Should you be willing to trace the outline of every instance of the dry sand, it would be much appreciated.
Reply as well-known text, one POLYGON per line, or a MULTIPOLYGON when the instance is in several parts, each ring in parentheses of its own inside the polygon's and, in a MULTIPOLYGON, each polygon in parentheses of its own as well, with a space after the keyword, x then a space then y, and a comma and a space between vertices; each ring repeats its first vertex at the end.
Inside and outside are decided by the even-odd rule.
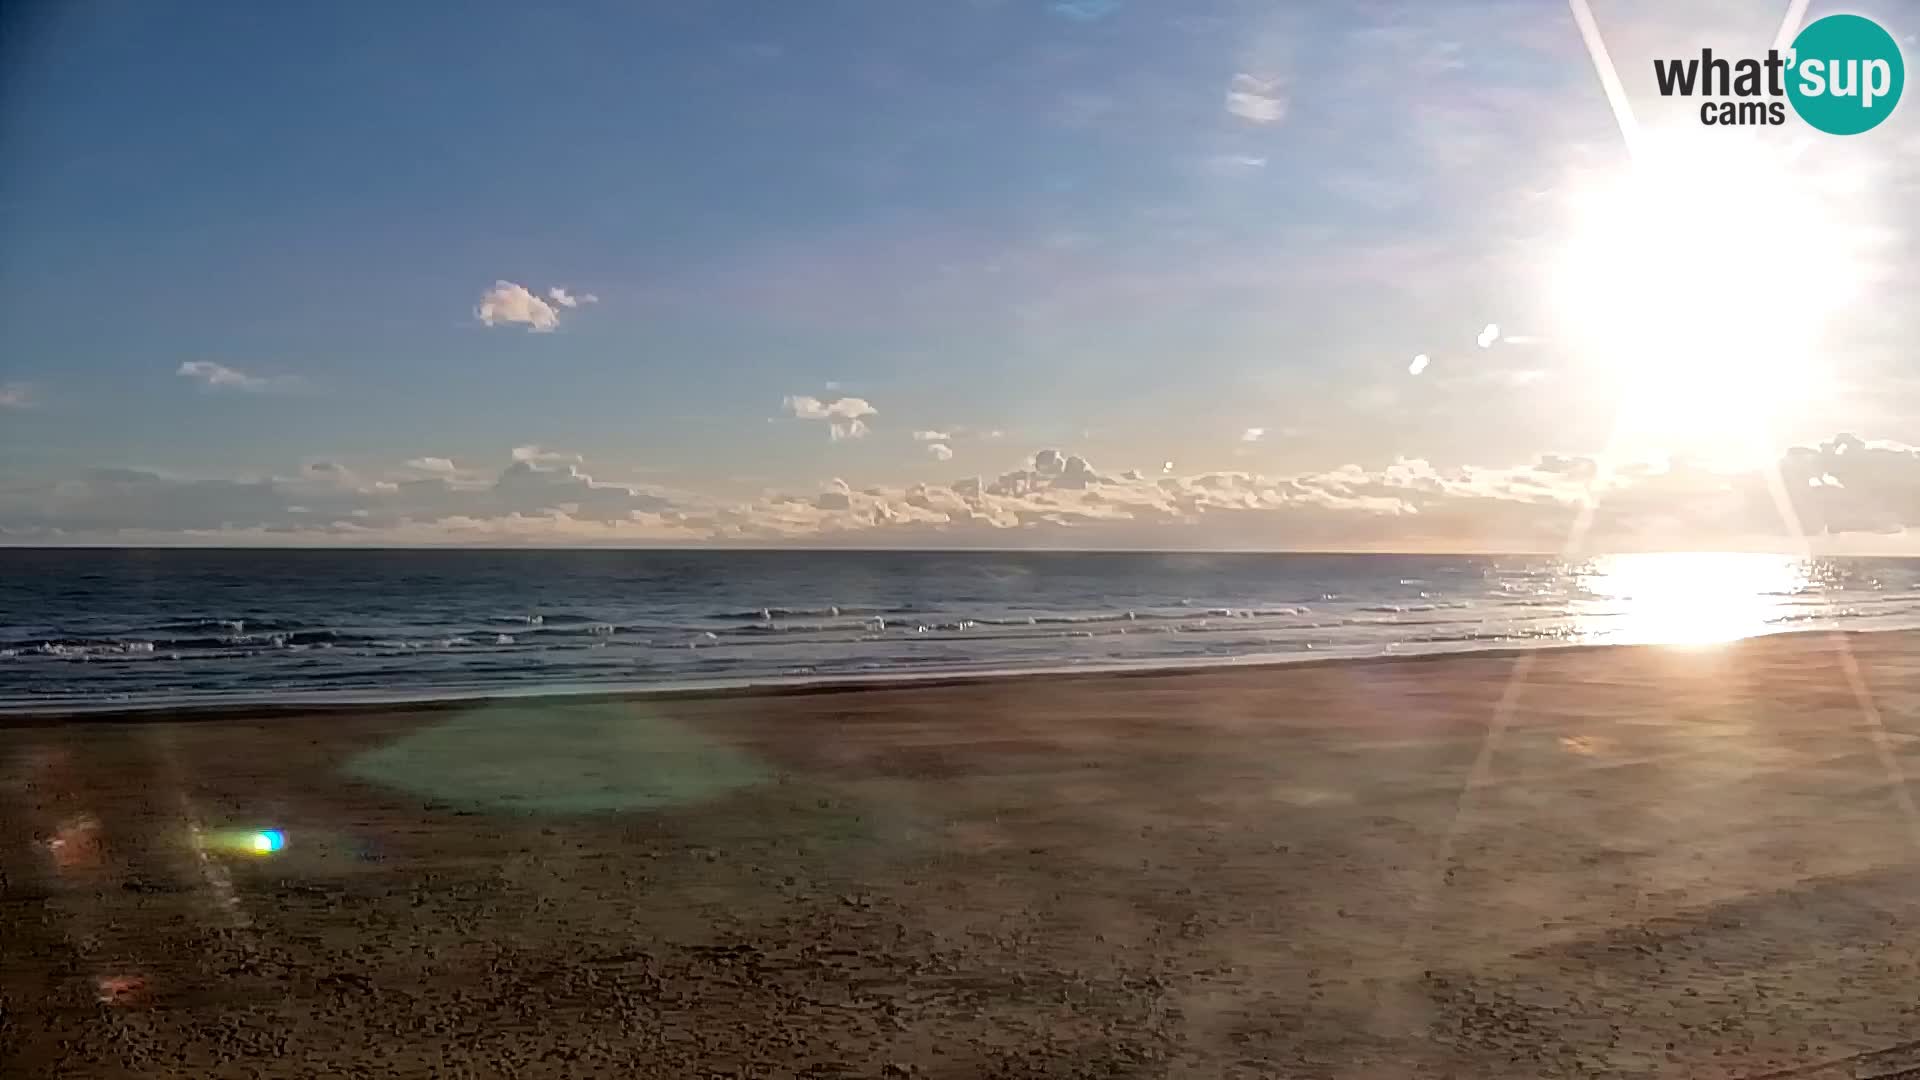
POLYGON ((914 1076, 919 1077, 1920 1076, 1920 837, 1899 771, 1920 768, 1920 637, 1788 636, 1705 650, 1621 649, 1144 675, 1029 678, 901 688, 345 711, 309 715, 0 725, 0 1075, 256 1077, 914 1076), (286 850, 257 856, 222 844, 264 826, 285 830, 286 850))

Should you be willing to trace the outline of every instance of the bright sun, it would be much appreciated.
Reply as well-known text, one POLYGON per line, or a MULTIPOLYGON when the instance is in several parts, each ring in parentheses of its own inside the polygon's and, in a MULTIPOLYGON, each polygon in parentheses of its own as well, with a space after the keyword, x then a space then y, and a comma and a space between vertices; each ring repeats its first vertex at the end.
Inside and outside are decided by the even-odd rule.
POLYGON ((1619 395, 1618 439, 1622 444, 1724 456, 1744 456, 1764 441, 1770 428, 1821 382, 1820 346, 1832 317, 1859 285, 1843 228, 1824 192, 1808 181, 1791 150, 1738 133, 1717 131, 1676 136, 1648 132, 1626 174, 1583 187, 1575 200, 1572 234, 1554 278, 1563 331, 1619 395))

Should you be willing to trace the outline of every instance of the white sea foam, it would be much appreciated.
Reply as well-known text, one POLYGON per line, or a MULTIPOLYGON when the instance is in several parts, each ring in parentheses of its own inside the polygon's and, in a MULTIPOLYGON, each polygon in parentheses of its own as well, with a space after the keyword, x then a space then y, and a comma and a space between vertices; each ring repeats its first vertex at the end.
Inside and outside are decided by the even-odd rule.
MULTIPOLYGON (((376 684, 400 695, 564 685, 677 684, 691 679, 756 680, 803 670, 825 680, 857 672, 946 672, 1036 669, 1053 664, 1175 666, 1232 658, 1302 655, 1367 655, 1609 640, 1634 631, 1637 601, 1593 592, 1594 571, 1551 559, 1233 556, 1188 563, 1156 556, 978 555, 779 557, 712 555, 712 565, 690 574, 683 555, 632 554, 615 577, 569 553, 527 553, 513 574, 467 574, 454 560, 417 571, 424 595, 341 552, 341 572, 314 578, 249 566, 260 578, 253 590, 221 594, 233 607, 214 619, 195 613, 195 598, 233 588, 233 567, 211 570, 219 582, 163 581, 152 611, 109 617, 110 606, 157 587, 144 569, 91 606, 65 586, 26 596, 0 617, 0 654, 10 675, 0 690, 0 709, 45 707, 47 701, 241 695, 269 685, 277 696, 346 692, 376 684), (476 645, 491 646, 484 660, 453 662, 476 645)), ((1881 629, 1920 624, 1920 563, 1838 561, 1807 577, 1807 587, 1770 578, 1753 592, 1754 633, 1791 627, 1881 629)))

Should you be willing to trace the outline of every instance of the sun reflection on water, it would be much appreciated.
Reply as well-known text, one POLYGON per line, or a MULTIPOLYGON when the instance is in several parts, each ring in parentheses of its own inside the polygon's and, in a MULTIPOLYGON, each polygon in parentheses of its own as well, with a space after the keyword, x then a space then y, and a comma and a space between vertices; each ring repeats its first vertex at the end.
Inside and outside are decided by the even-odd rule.
POLYGON ((1606 556, 1592 561, 1578 574, 1580 587, 1591 597, 1589 609, 1580 616, 1580 630, 1586 639, 1616 643, 1707 645, 1781 630, 1780 620, 1794 611, 1794 596, 1815 584, 1811 565, 1805 560, 1789 556, 1758 553, 1661 553, 1606 556))

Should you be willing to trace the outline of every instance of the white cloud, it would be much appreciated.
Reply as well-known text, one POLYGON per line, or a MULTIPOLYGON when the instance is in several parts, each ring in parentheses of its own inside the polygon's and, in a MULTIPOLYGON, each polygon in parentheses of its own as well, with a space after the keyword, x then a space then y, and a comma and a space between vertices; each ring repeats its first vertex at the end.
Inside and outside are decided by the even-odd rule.
POLYGON ((1247 427, 1240 436, 1242 442, 1250 443, 1259 441, 1266 435, 1266 429, 1263 427, 1247 427))
POLYGON ((455 464, 449 458, 433 457, 419 457, 406 462, 406 467, 427 472, 449 474, 457 471, 455 464))
MULTIPOLYGON (((1023 544, 1309 548, 1553 550, 1562 545, 1590 492, 1599 500, 1590 535, 1598 548, 1681 547, 1716 535, 1746 538, 1781 534, 1760 474, 1699 469, 1622 469, 1600 488, 1594 459, 1550 456, 1513 468, 1440 467, 1410 458, 1374 470, 1352 465, 1322 472, 1275 478, 1240 471, 1151 478, 1134 469, 1112 475, 1065 451, 1050 448, 1035 454, 1027 466, 992 478, 972 477, 941 485, 856 489, 839 480, 817 496, 777 496, 711 517, 722 536, 740 539, 919 544, 965 543, 969 536, 991 546, 1000 531, 1020 528, 1023 544)), ((1909 452, 1882 444, 1887 462, 1909 452)), ((1865 459, 1862 449, 1840 449, 1835 456, 1865 459)), ((1897 478, 1880 485, 1898 491, 1897 478)))
POLYGON ((1489 348, 1501 339, 1501 332, 1498 324, 1488 323, 1477 336, 1476 341, 1481 349, 1489 348))
POLYGON ((1408 370, 1411 375, 1419 375, 1427 369, 1430 364, 1430 357, 1423 353, 1415 356, 1408 366, 1408 370))
POLYGON ((209 386, 258 392, 286 383, 285 379, 255 375, 211 361, 189 361, 181 364, 175 371, 178 376, 197 379, 209 386))
POLYGON ((783 407, 796 418, 807 420, 824 420, 828 422, 830 440, 836 442, 864 437, 870 430, 864 421, 865 417, 877 415, 878 410, 864 399, 855 397, 837 398, 829 402, 807 395, 790 395, 783 399, 783 407))
POLYGON ((952 459, 955 453, 947 444, 936 442, 927 444, 926 451, 936 460, 944 462, 952 459))
POLYGON ((949 440, 953 437, 951 433, 934 430, 921 430, 913 432, 912 436, 916 441, 925 442, 944 442, 949 440))
POLYGON ((419 465, 428 462, 452 464, 446 459, 418 458, 382 479, 325 459, 306 463, 296 475, 239 480, 178 477, 150 470, 94 469, 36 487, 0 482, 0 523, 31 534, 62 530, 69 534, 226 539, 301 536, 313 541, 390 542, 479 539, 493 533, 525 540, 697 538, 698 533, 681 523, 682 497, 652 488, 597 480, 576 465, 514 460, 491 479, 419 465))
POLYGON ((792 395, 783 399, 783 406, 797 418, 806 419, 857 419, 878 414, 876 409, 864 399, 855 397, 845 397, 826 402, 812 396, 792 395))
POLYGON ((503 471, 488 493, 498 509, 525 514, 545 513, 557 510, 581 520, 618 520, 637 510, 657 510, 667 505, 667 500, 633 486, 596 481, 576 464, 545 466, 526 460, 516 460, 503 471))
POLYGON ((537 445, 523 445, 512 448, 511 458, 516 462, 583 464, 585 460, 581 454, 552 451, 537 445))
POLYGON ((298 475, 284 482, 292 489, 301 492, 356 492, 367 489, 368 481, 343 464, 326 460, 315 460, 305 464, 298 475))
POLYGON ((30 407, 33 403, 29 387, 22 383, 0 384, 0 408, 24 409, 30 407))
POLYGON ((1781 463, 1782 480, 1791 495, 1805 530, 1813 535, 1857 532, 1888 533, 1920 528, 1920 448, 1894 442, 1866 441, 1845 433, 1817 447, 1791 449, 1781 463))
POLYGON ((497 280, 493 287, 484 293, 474 311, 475 317, 489 327, 508 324, 524 324, 531 332, 549 332, 559 325, 559 312, 553 305, 530 291, 525 286, 504 280, 497 280))
MULTIPOLYGON (((439 458, 418 458, 388 471, 316 459, 288 478, 200 479, 134 469, 97 469, 59 477, 0 477, 0 524, 10 540, 138 542, 547 543, 845 542, 879 546, 1002 545, 1013 528, 1024 545, 1419 550, 1557 550, 1591 498, 1589 545, 1593 550, 1742 546, 1755 542, 1792 546, 1763 471, 1681 462, 1623 462, 1604 474, 1593 457, 1548 455, 1513 467, 1441 466, 1419 459, 1277 476, 1238 471, 1191 473, 1104 470, 1065 449, 1042 449, 1018 469, 943 483, 861 487, 838 479, 819 492, 771 494, 745 501, 716 499, 597 479, 570 457, 524 446, 492 479, 439 458)), ((1843 436, 1786 452, 1778 464, 1807 535, 1823 550, 1920 551, 1920 447, 1843 436)), ((935 459, 944 443, 925 443, 935 459)))
POLYGON ((597 295, 592 293, 578 294, 571 293, 563 286, 554 286, 548 290, 548 297, 563 308, 573 309, 585 304, 597 303, 599 299, 597 295))
POLYGON ((1288 104, 1281 90, 1279 79, 1263 79, 1247 73, 1235 74, 1225 96, 1225 108, 1234 115, 1255 123, 1273 123, 1283 120, 1288 104))

